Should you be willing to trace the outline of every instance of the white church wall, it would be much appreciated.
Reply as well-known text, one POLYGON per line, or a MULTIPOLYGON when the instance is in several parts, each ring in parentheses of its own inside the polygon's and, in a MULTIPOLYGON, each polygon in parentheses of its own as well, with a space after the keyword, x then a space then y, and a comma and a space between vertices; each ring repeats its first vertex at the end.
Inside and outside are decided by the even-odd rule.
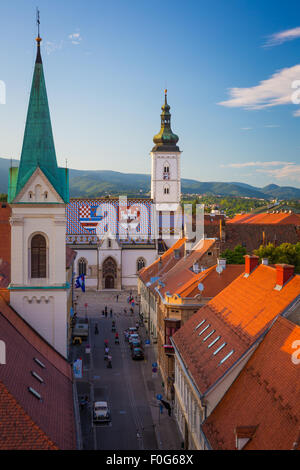
POLYGON ((10 302, 12 306, 16 311, 21 313, 22 318, 26 321, 44 338, 56 349, 63 355, 67 356, 67 290, 46 290, 48 289, 34 290, 29 290, 11 291, 10 298, 10 302))
POLYGON ((157 258, 157 252, 155 249, 151 250, 144 249, 136 250, 129 249, 122 251, 122 285, 125 287, 137 287, 137 260, 142 257, 145 261, 147 267, 154 262, 157 258))
POLYGON ((38 214, 35 207, 19 207, 17 206, 12 208, 12 215, 11 219, 12 227, 11 237, 13 249, 11 255, 11 278, 14 285, 40 285, 38 286, 66 284, 66 274, 65 263, 66 257, 65 230, 66 224, 64 207, 57 206, 40 208, 38 214), (43 234, 47 242, 47 277, 43 279, 30 279, 30 242, 33 235, 38 233, 43 234))

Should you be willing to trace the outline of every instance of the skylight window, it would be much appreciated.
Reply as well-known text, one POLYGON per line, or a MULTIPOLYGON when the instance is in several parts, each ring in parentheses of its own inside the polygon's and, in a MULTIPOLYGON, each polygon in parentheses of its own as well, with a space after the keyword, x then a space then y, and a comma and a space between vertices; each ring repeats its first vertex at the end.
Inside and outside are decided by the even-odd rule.
POLYGON ((203 339, 203 343, 204 342, 217 330, 213 330, 203 339))
POLYGON ((203 334, 210 326, 210 324, 209 324, 197 335, 199 336, 203 334))
POLYGON ((225 347, 227 343, 224 342, 216 351, 214 351, 213 355, 216 355, 219 351, 225 347))
POLYGON ((41 400, 42 398, 40 394, 35 390, 31 387, 28 387, 29 392, 33 394, 37 399, 41 400))
POLYGON ((234 352, 234 350, 232 350, 220 361, 219 365, 223 364, 234 352))
POLYGON ((208 348, 212 347, 221 337, 222 336, 219 336, 213 340, 208 346, 208 348))
POLYGON ((38 358, 34 358, 34 360, 40 367, 45 368, 46 367, 38 358))
POLYGON ((31 372, 32 376, 36 378, 40 383, 43 383, 44 381, 36 372, 32 371, 31 372))
POLYGON ((206 320, 205 319, 203 320, 195 327, 195 332, 206 320))

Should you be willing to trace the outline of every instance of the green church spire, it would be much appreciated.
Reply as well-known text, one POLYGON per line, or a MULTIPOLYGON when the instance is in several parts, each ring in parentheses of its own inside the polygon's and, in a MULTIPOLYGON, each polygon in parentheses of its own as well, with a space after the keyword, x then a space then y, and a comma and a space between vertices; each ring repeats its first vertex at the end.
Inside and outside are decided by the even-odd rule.
POLYGON ((58 168, 57 163, 50 116, 40 47, 41 39, 38 31, 37 44, 37 51, 32 84, 28 109, 24 136, 19 169, 12 168, 10 173, 9 192, 9 202, 12 202, 38 167, 44 174, 57 192, 66 203, 69 199, 68 174, 68 169, 58 168))
POLYGON ((171 118, 170 107, 167 102, 167 90, 165 90, 165 102, 161 109, 162 109, 161 118, 161 128, 159 133, 153 137, 153 141, 156 145, 153 147, 152 151, 180 151, 178 146, 176 145, 179 139, 177 135, 172 132, 171 127, 171 118))

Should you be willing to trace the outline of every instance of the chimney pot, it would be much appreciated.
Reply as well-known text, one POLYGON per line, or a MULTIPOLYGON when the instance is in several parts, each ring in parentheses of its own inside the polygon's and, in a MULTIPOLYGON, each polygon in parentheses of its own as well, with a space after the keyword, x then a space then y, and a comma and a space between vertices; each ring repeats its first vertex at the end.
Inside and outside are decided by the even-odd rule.
POLYGON ((259 261, 259 257, 255 255, 246 255, 244 256, 245 260, 245 272, 244 277, 248 277, 258 265, 259 261))
POLYGON ((224 258, 218 258, 217 263, 219 267, 220 265, 223 269, 223 271, 226 267, 226 259, 224 258))
POLYGON ((264 265, 268 265, 269 263, 269 262, 268 258, 262 258, 262 260, 261 264, 264 265))
POLYGON ((290 280, 294 275, 294 267, 293 265, 283 264, 277 264, 275 265, 276 269, 276 284, 275 289, 277 290, 281 290, 288 280, 290 280))

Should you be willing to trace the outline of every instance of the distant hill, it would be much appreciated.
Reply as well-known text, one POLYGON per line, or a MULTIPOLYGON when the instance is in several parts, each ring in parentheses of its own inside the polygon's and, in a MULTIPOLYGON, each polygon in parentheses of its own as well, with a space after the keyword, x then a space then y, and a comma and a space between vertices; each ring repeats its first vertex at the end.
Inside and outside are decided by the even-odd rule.
MULTIPOLYGON (((99 197, 109 195, 127 194, 129 196, 135 196, 139 195, 144 197, 150 195, 150 175, 145 174, 123 173, 114 171, 102 170, 91 171, 70 169, 70 193, 71 197, 99 197)), ((262 188, 255 187, 248 184, 236 182, 202 182, 190 179, 182 179, 182 194, 206 194, 226 196, 247 197, 263 198, 268 199, 272 198, 285 199, 300 199, 300 189, 292 187, 281 187, 275 184, 271 184, 262 188)), ((0 193, 7 193, 8 175, 8 171, 11 163, 9 159, 0 158, 0 193)), ((14 165, 18 164, 18 160, 13 160, 14 165)))

